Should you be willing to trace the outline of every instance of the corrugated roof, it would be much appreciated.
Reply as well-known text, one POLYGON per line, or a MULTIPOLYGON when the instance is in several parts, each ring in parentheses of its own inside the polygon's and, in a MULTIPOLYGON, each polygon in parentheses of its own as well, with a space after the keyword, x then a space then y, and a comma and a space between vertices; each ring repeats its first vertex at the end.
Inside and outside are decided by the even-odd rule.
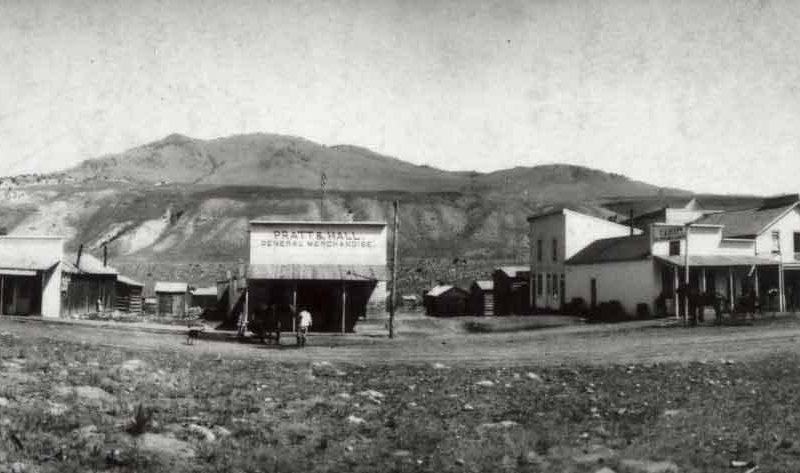
POLYGON ((193 296, 217 296, 218 292, 216 286, 210 286, 208 287, 197 288, 192 291, 193 296))
POLYGON ((85 252, 81 256, 79 269, 75 264, 77 261, 77 253, 68 253, 63 256, 63 265, 62 270, 67 273, 78 274, 112 275, 117 275, 118 271, 114 268, 110 266, 103 266, 102 261, 85 252))
POLYGON ((117 277, 117 281, 121 283, 129 286, 144 287, 143 283, 137 281, 122 275, 118 275, 117 277))
POLYGON ((602 263, 607 262, 636 260, 643 259, 650 255, 650 241, 648 235, 639 235, 635 236, 629 236, 609 238, 598 240, 590 244, 565 262, 571 265, 602 263))
POLYGON ((767 208, 757 208, 711 214, 702 217, 693 223, 723 225, 723 237, 753 237, 761 233, 767 226, 798 203, 793 204, 767 208))
POLYGON ((490 291, 493 290, 494 283, 493 280, 476 280, 475 283, 478 287, 482 290, 490 291))
POLYGON ((284 280, 326 280, 349 281, 387 281, 387 271, 384 265, 345 265, 323 264, 318 265, 304 264, 283 265, 275 264, 252 264, 248 266, 247 279, 284 280))
POLYGON ((160 281, 155 283, 154 292, 159 293, 186 293, 188 290, 188 284, 184 282, 162 282, 160 281))
POLYGON ((22 253, 16 248, 9 248, 0 246, 0 268, 8 269, 31 270, 46 270, 52 267, 58 263, 58 257, 53 257, 52 255, 32 253, 22 253))
POLYGON ((524 265, 519 265, 517 266, 504 266, 500 267, 495 271, 501 271, 509 277, 514 278, 519 277, 523 277, 526 275, 520 275, 519 273, 530 273, 530 266, 524 265))
MULTIPOLYGON (((737 266, 768 266, 777 265, 778 262, 770 259, 753 255, 690 255, 688 257, 690 266, 720 267, 737 266)), ((684 256, 680 255, 674 256, 655 256, 658 259, 674 265, 679 266, 684 266, 684 256)))

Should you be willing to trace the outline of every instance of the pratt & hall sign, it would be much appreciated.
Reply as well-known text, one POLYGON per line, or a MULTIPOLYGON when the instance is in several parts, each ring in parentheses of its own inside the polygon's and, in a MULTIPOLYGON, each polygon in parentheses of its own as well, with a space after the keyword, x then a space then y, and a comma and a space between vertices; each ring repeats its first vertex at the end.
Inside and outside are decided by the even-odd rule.
POLYGON ((371 248, 375 247, 374 235, 369 235, 354 231, 335 231, 331 230, 323 231, 299 230, 273 230, 259 234, 258 245, 267 248, 271 247, 294 248, 371 248))

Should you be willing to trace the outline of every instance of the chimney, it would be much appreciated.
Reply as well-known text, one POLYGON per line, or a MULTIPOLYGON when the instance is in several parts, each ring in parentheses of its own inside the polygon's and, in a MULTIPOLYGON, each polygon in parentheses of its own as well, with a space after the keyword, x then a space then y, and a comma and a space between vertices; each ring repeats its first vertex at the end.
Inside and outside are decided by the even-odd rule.
POLYGON ((76 263, 75 262, 77 268, 80 269, 80 263, 83 251, 83 249, 84 245, 82 243, 79 247, 77 254, 77 258, 76 263))
POLYGON ((633 210, 631 207, 629 210, 628 221, 630 229, 630 236, 634 236, 633 216, 633 210))
POLYGON ((108 253, 106 244, 104 244, 103 247, 103 266, 106 267, 107 265, 108 253))

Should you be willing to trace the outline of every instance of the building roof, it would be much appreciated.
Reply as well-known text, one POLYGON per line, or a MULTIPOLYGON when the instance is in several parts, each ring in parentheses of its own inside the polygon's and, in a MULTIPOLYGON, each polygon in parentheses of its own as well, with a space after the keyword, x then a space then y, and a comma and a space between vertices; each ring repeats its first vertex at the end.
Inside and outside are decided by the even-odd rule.
POLYGON ((118 282, 129 286, 144 287, 144 284, 132 279, 122 275, 117 274, 117 280, 118 282))
POLYGON ((527 219, 529 221, 544 217, 561 213, 565 210, 570 210, 585 215, 605 220, 616 221, 625 218, 618 213, 598 205, 569 203, 567 204, 552 204, 541 207, 534 211, 527 219))
POLYGON ((249 222, 252 225, 273 225, 277 224, 282 225, 318 225, 341 226, 386 226, 387 222, 375 221, 313 221, 291 220, 274 220, 256 219, 249 222))
POLYGON ((756 236, 766 229, 766 227, 792 208, 797 206, 798 202, 776 206, 764 206, 757 208, 733 211, 711 214, 702 217, 693 223, 706 224, 723 225, 722 233, 724 238, 741 237, 747 237, 751 238, 756 236))
POLYGON ((41 254, 36 252, 26 253, 20 252, 18 248, 12 248, 0 246, 0 268, 5 269, 25 270, 29 271, 46 270, 53 267, 59 262, 58 257, 46 254, 41 254))
POLYGON ((650 241, 648 235, 636 235, 601 239, 593 242, 566 261, 566 264, 574 265, 636 260, 644 259, 650 255, 650 241))
POLYGON ((505 274, 506 276, 512 278, 523 277, 525 276, 518 273, 530 273, 530 266, 526 265, 516 265, 514 266, 503 266, 496 269, 495 271, 499 271, 505 274))
POLYGON ((67 273, 78 274, 107 275, 118 275, 118 271, 114 268, 110 266, 104 266, 102 261, 96 258, 87 252, 83 252, 80 259, 79 267, 76 265, 77 261, 77 253, 68 253, 64 255, 62 270, 67 273))
POLYGON ((184 293, 188 292, 188 284, 184 282, 164 282, 160 281, 155 283, 154 292, 157 293, 184 293))
MULTIPOLYGON (((753 255, 690 255, 688 257, 690 266, 715 267, 744 266, 767 266, 778 265, 777 261, 768 258, 760 257, 753 255)), ((676 266, 684 266, 684 255, 676 255, 674 256, 656 256, 656 258, 663 261, 676 266)))
POLYGON ((492 280, 478 280, 474 281, 475 286, 476 285, 482 290, 489 291, 493 290, 494 285, 494 281, 492 280))
POLYGON ((249 264, 247 274, 247 279, 280 280, 325 280, 348 281, 387 281, 387 271, 384 265, 346 265, 324 264, 313 265, 309 264, 249 264))
POLYGON ((451 285, 436 285, 426 293, 426 296, 434 297, 438 297, 452 290, 463 293, 467 292, 455 286, 451 285))
POLYGON ((197 296, 212 296, 216 297, 218 293, 217 286, 210 286, 208 287, 197 288, 192 291, 192 295, 197 296))

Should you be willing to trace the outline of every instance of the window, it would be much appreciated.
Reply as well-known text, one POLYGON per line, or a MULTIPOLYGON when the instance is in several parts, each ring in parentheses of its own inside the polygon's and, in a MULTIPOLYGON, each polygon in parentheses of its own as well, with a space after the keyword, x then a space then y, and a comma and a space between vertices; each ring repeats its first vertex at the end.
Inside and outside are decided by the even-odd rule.
POLYGON ((548 294, 548 296, 551 292, 551 278, 549 273, 547 273, 545 274, 546 278, 546 294, 548 294))
POLYGON ((557 274, 553 274, 552 292, 553 296, 558 296, 559 292, 559 281, 558 276, 557 274))
POLYGON ((795 259, 798 259, 798 256, 800 256, 800 232, 794 232, 793 237, 793 247, 795 255, 795 259))
POLYGON ((669 244, 669 255, 671 256, 680 255, 680 241, 670 241, 669 244))
POLYGON ((780 231, 778 230, 773 230, 772 233, 772 253, 775 254, 779 254, 781 253, 780 242, 780 231))
POLYGON ((537 273, 539 274, 536 274, 536 292, 538 296, 542 296, 543 294, 543 276, 541 273, 537 273))
POLYGON ((552 261, 554 262, 558 261, 558 240, 554 238, 552 241, 552 261))
POLYGON ((543 258, 543 243, 542 239, 538 239, 537 242, 537 260, 538 262, 542 262, 543 258))

